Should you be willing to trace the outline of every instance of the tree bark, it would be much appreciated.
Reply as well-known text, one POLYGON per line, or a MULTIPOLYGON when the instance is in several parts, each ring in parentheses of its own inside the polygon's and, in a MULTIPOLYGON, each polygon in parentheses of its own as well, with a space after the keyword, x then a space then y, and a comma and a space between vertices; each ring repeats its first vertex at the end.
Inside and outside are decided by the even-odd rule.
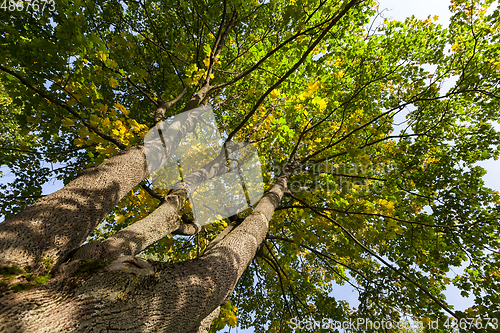
POLYGON ((128 192, 141 181, 148 176, 144 147, 140 145, 131 148, 109 159, 98 166, 85 170, 81 175, 61 189, 39 200, 29 207, 17 214, 6 219, 0 226, 0 265, 17 265, 21 267, 31 266, 36 271, 42 268, 44 259, 50 258, 57 266, 67 258, 68 253, 82 244, 88 235, 128 192))
MULTIPOLYGON (((201 183, 230 171, 226 164, 226 160, 227 156, 247 146, 247 143, 235 143, 229 142, 221 151, 217 157, 198 170, 188 175, 180 182, 174 185, 175 190, 167 196, 164 202, 153 212, 145 218, 121 230, 114 235, 102 242, 97 241, 86 244, 77 250, 73 257, 76 259, 100 259, 108 261, 112 260, 124 255, 136 255, 140 253, 160 239, 178 230, 182 225, 178 213, 188 198, 188 193, 192 193, 201 183)), ((192 226, 199 231, 200 225, 192 226)))
POLYGON ((160 239, 167 236, 177 230, 181 227, 181 220, 178 213, 187 199, 187 193, 183 190, 176 190, 166 198, 166 200, 153 212, 145 218, 132 224, 110 237, 103 241, 95 241, 84 245, 77 250, 73 256, 73 259, 99 259, 109 261, 125 255, 136 255, 140 253, 160 239))
POLYGON ((219 307, 227 301, 239 279, 255 255, 258 247, 264 240, 268 230, 269 222, 285 191, 288 176, 279 176, 278 181, 260 201, 254 210, 240 225, 231 227, 230 232, 223 234, 200 258, 173 266, 158 262, 149 262, 131 257, 119 258, 105 269, 91 274, 63 274, 59 277, 36 289, 18 293, 9 292, 0 299, 0 331, 23 332, 61 332, 71 330, 79 332, 123 331, 138 332, 198 332, 207 326, 207 321, 215 319, 215 313, 219 307))
MULTIPOLYGON (((78 177, 60 190, 41 199, 21 212, 5 220, 0 226, 0 265, 17 265, 21 267, 29 267, 33 272, 43 273, 47 262, 57 267, 68 259, 68 255, 82 244, 90 233, 128 192, 149 175, 144 146, 139 145, 130 148, 95 167, 86 170, 78 177)), ((182 122, 174 122, 169 126, 168 136, 164 138, 164 144, 162 152, 163 159, 168 159, 183 137, 194 128, 199 117, 206 109, 200 108, 194 111, 182 122)), ((189 110, 195 108, 201 101, 208 88, 204 87, 188 104, 183 110, 189 110)))
POLYGON ((218 318, 220 311, 220 306, 219 306, 200 322, 200 324, 195 327, 188 332, 189 333, 207 333, 210 331, 210 327, 213 321, 218 318))

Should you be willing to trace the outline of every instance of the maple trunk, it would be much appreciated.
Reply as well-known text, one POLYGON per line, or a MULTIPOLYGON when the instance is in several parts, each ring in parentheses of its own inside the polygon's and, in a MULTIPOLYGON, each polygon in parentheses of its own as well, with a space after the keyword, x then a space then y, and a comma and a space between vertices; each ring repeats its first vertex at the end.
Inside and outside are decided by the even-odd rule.
MULTIPOLYGON (((0 332, 57 332, 75 330, 79 332, 102 331, 163 332, 201 332, 208 329, 211 322, 218 316, 219 306, 227 301, 240 277, 250 263, 268 231, 268 223, 286 188, 287 176, 281 176, 269 192, 264 196, 250 215, 239 225, 232 224, 210 244, 202 257, 173 266, 164 263, 147 261, 131 256, 122 256, 104 268, 89 272, 85 268, 86 261, 74 260, 62 265, 55 277, 45 284, 36 288, 17 293, 9 291, 0 296, 0 332)), ((95 216, 90 217, 85 214, 96 214, 86 209, 84 197, 86 193, 75 185, 84 186, 91 193, 110 196, 109 205, 115 202, 125 189, 144 175, 145 168, 141 159, 137 158, 138 165, 136 178, 120 177, 117 160, 142 152, 139 147, 100 165, 99 170, 87 172, 90 182, 82 182, 83 176, 54 195, 38 202, 19 215, 32 224, 41 221, 30 217, 31 211, 46 213, 39 229, 45 232, 31 233, 25 229, 26 235, 18 244, 32 244, 36 238, 39 244, 47 244, 56 235, 74 235, 71 242, 65 242, 66 246, 76 248, 80 245, 76 239, 89 231, 88 219, 96 220, 95 216), (65 207, 70 207, 71 217, 57 215, 65 207), (99 179, 114 179, 102 185, 99 179), (86 229, 79 231, 78 225, 84 225, 86 229), (104 192, 111 187, 115 192, 104 192), (76 193, 73 199, 69 193, 76 193)), ((24 265, 28 262, 37 265, 36 259, 41 255, 18 255, 10 247, 2 247, 0 251, 8 264, 24 265)), ((11 222, 2 227, 6 230, 15 223, 11 222)), ((13 235, 3 231, 4 237, 13 235)), ((125 166, 131 161, 122 160, 125 166)))
MULTIPOLYGON (((60 190, 41 199, 31 206, 19 213, 6 219, 0 226, 0 265, 17 265, 21 267, 30 267, 31 271, 42 274, 45 266, 49 264, 56 268, 68 259, 69 254, 83 243, 89 234, 118 203, 125 195, 149 175, 144 144, 131 147, 112 157, 95 167, 84 170, 79 176, 60 190)), ((203 108, 193 109, 197 106, 204 95, 206 89, 202 88, 194 98, 185 106, 184 111, 193 110, 181 121, 175 121, 169 126, 168 136, 164 138, 165 145, 160 155, 167 160, 184 136, 195 127, 198 118, 207 110, 203 108)), ((160 164, 165 161, 156 161, 160 164)))
POLYGON ((85 240, 89 234, 129 191, 141 181, 148 176, 144 147, 142 145, 133 147, 93 168, 85 170, 74 180, 60 190, 40 199, 36 203, 17 214, 8 218, 0 224, 0 265, 17 265, 21 267, 29 266, 34 270, 40 272, 42 268, 44 259, 48 259, 54 264, 58 265, 66 260, 68 253, 80 246, 85 240))

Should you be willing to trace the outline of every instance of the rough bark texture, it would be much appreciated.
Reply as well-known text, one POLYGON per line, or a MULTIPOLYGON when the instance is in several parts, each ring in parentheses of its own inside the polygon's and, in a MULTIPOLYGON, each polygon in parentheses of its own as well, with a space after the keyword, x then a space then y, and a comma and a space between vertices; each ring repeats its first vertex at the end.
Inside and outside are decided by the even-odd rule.
POLYGON ((76 251, 73 258, 78 259, 100 259, 108 261, 115 259, 123 255, 137 255, 158 240, 168 235, 177 231, 181 234, 193 234, 201 228, 197 225, 185 225, 181 224, 178 213, 187 199, 187 192, 192 191, 200 184, 216 176, 221 175, 229 171, 226 162, 226 157, 236 151, 245 147, 247 143, 228 143, 216 158, 203 167, 187 176, 180 182, 173 186, 179 190, 174 190, 158 208, 146 218, 135 223, 123 229, 114 235, 102 242, 96 241, 85 245, 76 251))
POLYGON ((22 267, 31 266, 34 270, 43 264, 42 259, 51 258, 53 263, 58 264, 65 260, 68 253, 83 243, 87 236, 130 190, 148 175, 143 145, 131 148, 109 159, 96 167, 85 170, 82 174, 62 189, 43 198, 21 212, 5 220, 0 226, 0 265, 6 265, 15 264, 22 267))
POLYGON ((230 232, 225 234, 200 258, 174 266, 127 257, 118 259, 101 272, 79 275, 72 274, 72 278, 65 277, 67 273, 39 288, 19 293, 9 293, 0 298, 0 331, 13 332, 61 332, 66 331, 89 332, 126 331, 135 332, 202 332, 221 304, 225 303, 231 294, 238 280, 251 261, 267 233, 269 221, 285 190, 287 177, 283 176, 261 200, 253 212, 240 225, 233 227, 230 232))
POLYGON ((220 310, 220 306, 219 306, 200 322, 200 324, 195 327, 188 332, 189 333, 206 333, 210 331, 210 327, 213 321, 219 316, 220 310))
POLYGON ((158 240, 172 233, 182 225, 178 213, 187 198, 186 192, 182 190, 176 190, 173 194, 169 195, 163 203, 152 213, 142 220, 135 223, 121 230, 117 233, 102 242, 98 241, 86 244, 76 251, 73 257, 75 259, 100 259, 108 261, 112 260, 124 255, 136 255, 143 251, 158 240))
MULTIPOLYGON (((207 249, 203 256, 195 260, 172 266, 157 262, 149 262, 126 254, 136 254, 166 234, 182 229, 177 213, 188 195, 182 190, 173 191, 179 195, 177 200, 169 199, 155 213, 102 243, 95 244, 76 252, 76 257, 87 258, 98 252, 97 258, 113 259, 120 256, 104 269, 93 271, 82 269, 88 262, 76 259, 60 265, 57 276, 41 287, 17 293, 8 292, 0 296, 0 332, 100 332, 119 331, 142 332, 206 332, 223 304, 227 301, 239 279, 251 261, 267 233, 269 221, 286 188, 287 176, 281 176, 273 187, 262 199, 251 214, 239 225, 232 223, 207 249)), ((51 258, 60 264, 66 259, 69 252, 79 247, 86 237, 127 192, 148 175, 143 146, 138 146, 112 158, 97 167, 87 171, 60 191, 41 200, 31 207, 0 225, 0 264, 39 265, 42 259, 51 258)), ((191 176, 193 184, 227 171, 224 153, 203 170, 191 176)), ((167 143, 175 143, 189 131, 196 122, 193 116, 178 127, 178 136, 166 139, 167 143)), ((199 104, 206 92, 202 90, 191 102, 199 104)), ((184 182, 189 185, 191 179, 184 182)))
MULTIPOLYGON (((34 204, 0 224, 0 265, 17 265, 23 267, 29 267, 35 272, 41 273, 45 266, 43 260, 47 259, 57 267, 62 263, 67 260, 69 253, 81 245, 89 234, 129 191, 148 176, 148 171, 145 153, 143 144, 130 148, 95 167, 86 170, 78 177, 60 190, 39 200, 34 204)), ((168 159, 184 136, 193 129, 200 116, 206 109, 200 108, 192 112, 185 122, 176 122, 170 125, 169 129, 173 129, 164 140, 165 144, 161 155, 168 159)), ((203 87, 191 100, 184 109, 185 111, 195 108, 202 100, 210 87, 203 87)))

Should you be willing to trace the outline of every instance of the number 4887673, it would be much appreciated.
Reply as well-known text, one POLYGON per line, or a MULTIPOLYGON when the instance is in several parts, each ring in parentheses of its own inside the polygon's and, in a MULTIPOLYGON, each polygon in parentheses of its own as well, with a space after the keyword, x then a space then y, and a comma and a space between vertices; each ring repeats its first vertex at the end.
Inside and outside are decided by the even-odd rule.
POLYGON ((499 329, 499 320, 496 318, 484 317, 486 318, 461 318, 458 320, 454 318, 449 318, 445 321, 444 326, 448 328, 458 329, 459 328, 463 330, 474 328, 479 329, 488 328, 499 329))
POLYGON ((2 4, 0 5, 0 9, 6 11, 24 11, 22 10, 30 11, 39 12, 43 12, 46 8, 50 11, 55 11, 55 4, 54 0, 31 0, 17 1, 9 0, 11 1, 3 0, 2 4))

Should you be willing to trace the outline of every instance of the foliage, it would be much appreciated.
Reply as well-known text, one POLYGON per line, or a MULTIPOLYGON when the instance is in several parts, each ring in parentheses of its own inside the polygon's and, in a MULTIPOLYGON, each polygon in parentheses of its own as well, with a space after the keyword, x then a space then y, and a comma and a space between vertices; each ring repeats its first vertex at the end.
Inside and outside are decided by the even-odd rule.
POLYGON ((1 266, 0 269, 0 274, 4 276, 5 277, 7 277, 19 274, 25 273, 26 272, 22 269, 14 265, 12 266, 1 266))
POLYGON ((24 290, 28 290, 45 283, 53 276, 49 273, 43 276, 36 276, 32 274, 28 273, 23 269, 15 265, 10 266, 0 266, 0 274, 2 275, 2 279, 0 282, 0 290, 9 288, 15 292, 20 292, 24 290), (9 280, 15 280, 17 281, 20 277, 26 279, 29 283, 22 282, 8 283, 9 280))
MULTIPOLYGON (((475 162, 499 157, 500 136, 491 121, 499 119, 500 33, 499 10, 486 11, 493 1, 453 0, 450 7, 453 15, 449 27, 440 25, 437 17, 371 24, 378 9, 376 2, 358 1, 335 22, 336 15, 350 3, 297 0, 200 2, 182 0, 89 2, 79 0, 54 2, 56 10, 1 12, 0 77, 4 128, 0 133, 2 161, 16 174, 16 181, 2 186, 1 213, 9 216, 30 204, 41 192, 41 185, 53 176, 68 183, 82 170, 99 164, 126 147, 141 143, 146 132, 154 123, 154 109, 180 95, 180 99, 167 112, 166 117, 176 115, 205 82, 215 87, 209 94, 223 135, 236 141, 250 141, 259 149, 266 189, 273 184, 284 165, 293 160, 301 164, 289 181, 290 191, 276 209, 264 247, 240 280, 229 303, 221 307, 221 314, 211 330, 237 325, 267 332, 289 332, 292 318, 351 320, 367 318, 397 322, 409 317, 419 321, 435 317, 443 324, 447 317, 499 318, 500 270, 498 222, 500 195, 483 184, 484 170, 475 162), (451 283, 475 299, 475 305, 461 313, 448 304, 442 291, 451 283), (357 310, 335 295, 335 285, 349 283, 359 294, 360 305, 357 310), (225 30, 228 36, 219 55, 215 56, 214 44, 225 30), (449 277, 450 268, 467 265, 463 276, 449 277), (61 166, 54 170, 46 166, 52 162, 61 166)), ((151 182, 145 179, 116 206, 89 239, 102 239, 149 215, 160 203, 147 190, 151 182)), ((207 225, 196 237, 170 236, 149 247, 144 256, 174 263, 196 258, 230 221, 226 220, 207 225)), ((180 213, 192 216, 188 204, 180 213)), ((249 215, 247 210, 232 220, 249 215)))

